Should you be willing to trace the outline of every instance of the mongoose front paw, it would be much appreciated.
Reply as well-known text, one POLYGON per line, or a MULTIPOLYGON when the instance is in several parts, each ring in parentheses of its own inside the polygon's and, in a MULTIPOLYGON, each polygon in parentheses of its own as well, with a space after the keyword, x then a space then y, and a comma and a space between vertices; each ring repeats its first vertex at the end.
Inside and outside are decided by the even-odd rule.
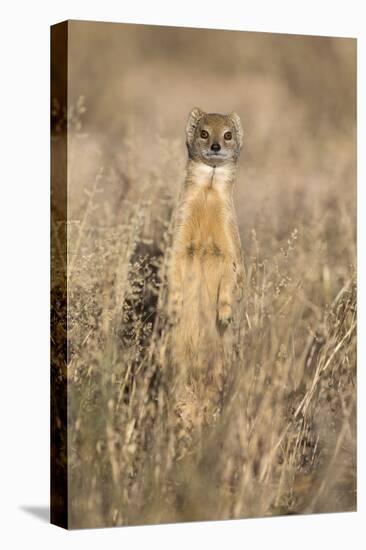
POLYGON ((176 323, 179 319, 183 301, 181 293, 175 292, 171 297, 171 299, 168 308, 168 316, 170 320, 172 323, 176 323))
POLYGON ((219 327, 224 331, 227 327, 232 321, 232 307, 229 303, 225 303, 218 306, 217 320, 219 327))

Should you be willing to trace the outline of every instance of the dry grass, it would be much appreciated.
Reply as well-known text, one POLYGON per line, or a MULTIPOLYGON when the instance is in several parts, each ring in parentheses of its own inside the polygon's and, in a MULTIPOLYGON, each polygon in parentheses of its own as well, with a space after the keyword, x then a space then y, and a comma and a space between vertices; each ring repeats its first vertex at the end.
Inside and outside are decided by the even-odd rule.
MULTIPOLYGON (((76 103, 70 123, 69 159, 68 290, 68 416, 69 518, 71 528, 249 517, 285 514, 355 510, 356 502, 356 391, 355 168, 354 105, 349 90, 353 85, 353 45, 330 40, 317 49, 306 38, 291 48, 288 37, 278 39, 277 70, 272 65, 265 71, 262 57, 254 69, 251 65, 258 44, 268 53, 271 49, 268 38, 251 34, 245 56, 237 43, 237 63, 221 69, 221 78, 230 79, 229 86, 219 80, 210 102, 219 97, 217 111, 238 109, 248 128, 235 196, 246 266, 247 281, 240 322, 228 366, 229 373, 221 412, 188 429, 181 426, 176 413, 177 399, 167 345, 170 328, 164 314, 166 260, 171 242, 171 219, 184 176, 185 156, 182 121, 195 103, 208 110, 201 92, 184 97, 187 84, 173 69, 174 101, 191 102, 178 111, 176 128, 169 125, 173 101, 168 93, 158 100, 167 103, 166 128, 161 107, 153 105, 146 132, 141 131, 143 115, 125 122, 121 136, 110 121, 98 127, 103 101, 97 102, 98 93, 91 87, 91 107, 84 113, 83 102, 76 103), (338 85, 328 105, 329 91, 322 88, 324 70, 338 85), (105 136, 109 123, 114 129, 110 141, 105 136), (345 74, 351 83, 337 80, 345 74), (307 67, 319 57, 319 65, 307 67)), ((127 77, 133 95, 144 79, 127 58, 127 77)), ((154 67, 165 80, 171 61, 162 55, 156 60, 146 59, 151 72, 154 67)), ((73 93, 84 89, 96 75, 92 74, 71 84, 73 93)), ((201 79, 211 82, 217 69, 211 68, 201 79)), ((154 87, 160 84, 152 83, 149 95, 155 101, 154 87)), ((132 111, 140 107, 138 92, 132 111)))

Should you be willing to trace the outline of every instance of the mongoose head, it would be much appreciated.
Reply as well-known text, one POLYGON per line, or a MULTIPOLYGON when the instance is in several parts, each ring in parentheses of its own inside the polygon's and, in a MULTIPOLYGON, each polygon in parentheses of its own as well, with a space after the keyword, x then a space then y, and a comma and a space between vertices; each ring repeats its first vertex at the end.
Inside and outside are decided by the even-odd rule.
POLYGON ((213 167, 222 165, 229 162, 236 162, 243 144, 243 130, 239 116, 235 113, 231 113, 227 115, 212 113, 206 113, 196 107, 191 110, 187 123, 186 130, 186 141, 189 157, 194 160, 199 161, 213 167))

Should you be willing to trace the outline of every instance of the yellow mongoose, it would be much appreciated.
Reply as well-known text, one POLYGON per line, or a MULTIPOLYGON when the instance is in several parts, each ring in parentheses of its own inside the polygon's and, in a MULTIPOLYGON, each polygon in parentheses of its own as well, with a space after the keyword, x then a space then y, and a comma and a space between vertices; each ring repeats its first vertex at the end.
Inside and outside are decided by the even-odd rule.
POLYGON ((234 309, 244 283, 244 269, 239 235, 232 194, 238 158, 243 142, 243 132, 239 116, 235 112, 227 115, 206 113, 195 107, 189 116, 186 128, 186 141, 188 152, 187 174, 174 230, 169 282, 169 312, 176 320, 173 355, 177 364, 185 364, 190 370, 197 366, 206 365, 212 374, 218 355, 222 354, 222 345, 233 317, 234 309))

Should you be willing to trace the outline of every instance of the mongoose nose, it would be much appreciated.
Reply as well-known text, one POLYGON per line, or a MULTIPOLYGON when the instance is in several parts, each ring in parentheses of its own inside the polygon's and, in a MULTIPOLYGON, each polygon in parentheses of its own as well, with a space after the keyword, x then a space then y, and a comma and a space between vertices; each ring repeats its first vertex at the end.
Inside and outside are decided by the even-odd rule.
POLYGON ((216 152, 220 151, 221 147, 219 143, 213 143, 211 146, 211 150, 215 151, 216 152))

